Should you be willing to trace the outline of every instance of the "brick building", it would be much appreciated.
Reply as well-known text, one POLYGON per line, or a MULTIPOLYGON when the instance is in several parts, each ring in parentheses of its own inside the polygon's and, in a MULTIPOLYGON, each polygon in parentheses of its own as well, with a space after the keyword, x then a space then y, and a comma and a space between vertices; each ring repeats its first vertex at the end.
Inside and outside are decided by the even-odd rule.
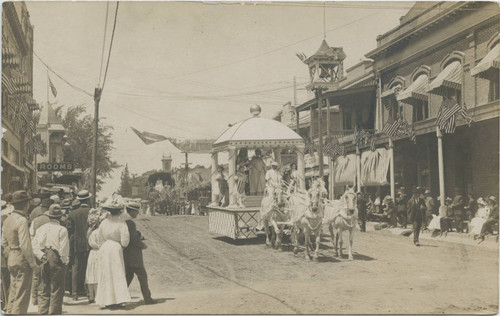
POLYGON ((35 158, 35 149, 42 150, 40 141, 36 136, 36 113, 39 107, 33 97, 33 27, 30 22, 28 11, 24 2, 3 2, 2 21, 2 145, 2 179, 1 183, 2 193, 10 192, 20 189, 28 189, 34 191, 36 187, 35 158))

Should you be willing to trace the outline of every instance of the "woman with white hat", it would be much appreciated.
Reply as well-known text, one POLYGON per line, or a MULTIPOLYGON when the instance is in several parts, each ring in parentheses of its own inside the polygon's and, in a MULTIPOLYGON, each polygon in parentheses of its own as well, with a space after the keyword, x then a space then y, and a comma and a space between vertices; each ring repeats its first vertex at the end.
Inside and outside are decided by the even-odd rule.
POLYGON ((112 196, 100 207, 109 212, 111 216, 103 220, 98 229, 98 233, 103 243, 99 249, 100 265, 100 275, 95 300, 96 304, 110 308, 119 308, 122 304, 131 300, 126 280, 125 269, 123 254, 123 248, 128 246, 130 239, 128 228, 125 222, 121 216, 121 211, 125 208, 119 196, 112 196))
POLYGON ((490 208, 482 197, 480 197, 477 201, 478 206, 478 210, 475 216, 471 221, 469 225, 469 234, 474 236, 475 238, 479 235, 480 235, 484 222, 489 218, 490 212, 490 208))

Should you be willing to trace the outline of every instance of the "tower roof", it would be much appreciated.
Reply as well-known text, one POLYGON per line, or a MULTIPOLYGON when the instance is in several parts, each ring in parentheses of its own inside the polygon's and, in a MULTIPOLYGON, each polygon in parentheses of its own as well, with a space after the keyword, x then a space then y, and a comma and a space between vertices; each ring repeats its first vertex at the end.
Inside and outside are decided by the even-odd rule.
POLYGON ((313 59, 322 58, 333 58, 339 60, 344 60, 346 56, 344 52, 342 47, 330 47, 326 41, 325 39, 324 39, 321 44, 321 45, 317 51, 305 61, 306 63, 311 60, 313 59))

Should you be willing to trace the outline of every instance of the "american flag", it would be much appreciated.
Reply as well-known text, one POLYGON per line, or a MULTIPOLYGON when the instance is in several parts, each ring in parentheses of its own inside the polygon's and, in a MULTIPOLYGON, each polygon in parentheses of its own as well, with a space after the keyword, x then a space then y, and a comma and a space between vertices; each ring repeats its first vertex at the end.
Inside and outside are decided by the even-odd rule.
POLYGON ((338 138, 332 137, 331 136, 326 139, 325 145, 323 148, 323 153, 333 158, 342 154, 342 151, 339 143, 337 139, 338 138))
POLYGON ((313 155, 316 150, 316 146, 314 142, 309 138, 305 138, 304 140, 305 144, 305 148, 304 153, 307 154, 313 155))
POLYGON ((355 133, 354 138, 352 144, 358 146, 358 147, 367 144, 369 139, 369 132, 363 129, 355 131, 355 133))
POLYGON ((454 132, 456 128, 456 115, 459 114, 466 120, 469 127, 473 119, 467 114, 467 109, 465 105, 461 106, 458 102, 450 98, 447 98, 443 101, 437 116, 436 124, 440 129, 449 134, 454 132))
POLYGON ((415 144, 416 142, 416 134, 413 128, 413 126, 410 126, 407 121, 401 118, 400 121, 398 132, 398 136, 408 136, 415 144))
POLYGON ((382 133, 384 133, 390 137, 393 138, 397 136, 401 121, 400 119, 394 120, 391 119, 387 121, 382 130, 382 133))
POLYGON ((51 77, 48 77, 49 85, 51 89, 51 91, 54 97, 57 97, 57 91, 50 78, 51 77))

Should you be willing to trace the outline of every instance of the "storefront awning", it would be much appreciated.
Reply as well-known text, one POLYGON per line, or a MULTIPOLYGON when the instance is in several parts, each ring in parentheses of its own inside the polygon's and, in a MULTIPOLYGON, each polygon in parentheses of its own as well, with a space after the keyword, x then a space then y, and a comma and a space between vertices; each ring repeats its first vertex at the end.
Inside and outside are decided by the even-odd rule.
POLYGON ((445 92, 443 88, 449 88, 457 90, 461 90, 462 84, 462 64, 458 61, 454 61, 444 68, 438 75, 429 85, 428 91, 434 94, 443 95, 445 92))
POLYGON ((388 184, 387 179, 387 175, 389 167, 389 153, 387 149, 383 148, 379 148, 374 151, 368 150, 363 152, 361 156, 361 186, 375 186, 388 184))
POLYGON ((427 92, 428 88, 428 82, 429 80, 427 75, 420 75, 415 81, 397 96, 397 100, 409 104, 414 104, 416 100, 426 101, 428 100, 428 96, 427 92))
POLYGON ((335 178, 334 181, 335 186, 340 185, 346 185, 351 184, 351 185, 355 183, 356 173, 356 154, 350 154, 345 156, 339 156, 336 160, 334 171, 335 178))
POLYGON ((490 51, 471 71, 471 76, 483 77, 489 70, 496 69, 496 70, 500 69, 500 44, 496 44, 490 51))

